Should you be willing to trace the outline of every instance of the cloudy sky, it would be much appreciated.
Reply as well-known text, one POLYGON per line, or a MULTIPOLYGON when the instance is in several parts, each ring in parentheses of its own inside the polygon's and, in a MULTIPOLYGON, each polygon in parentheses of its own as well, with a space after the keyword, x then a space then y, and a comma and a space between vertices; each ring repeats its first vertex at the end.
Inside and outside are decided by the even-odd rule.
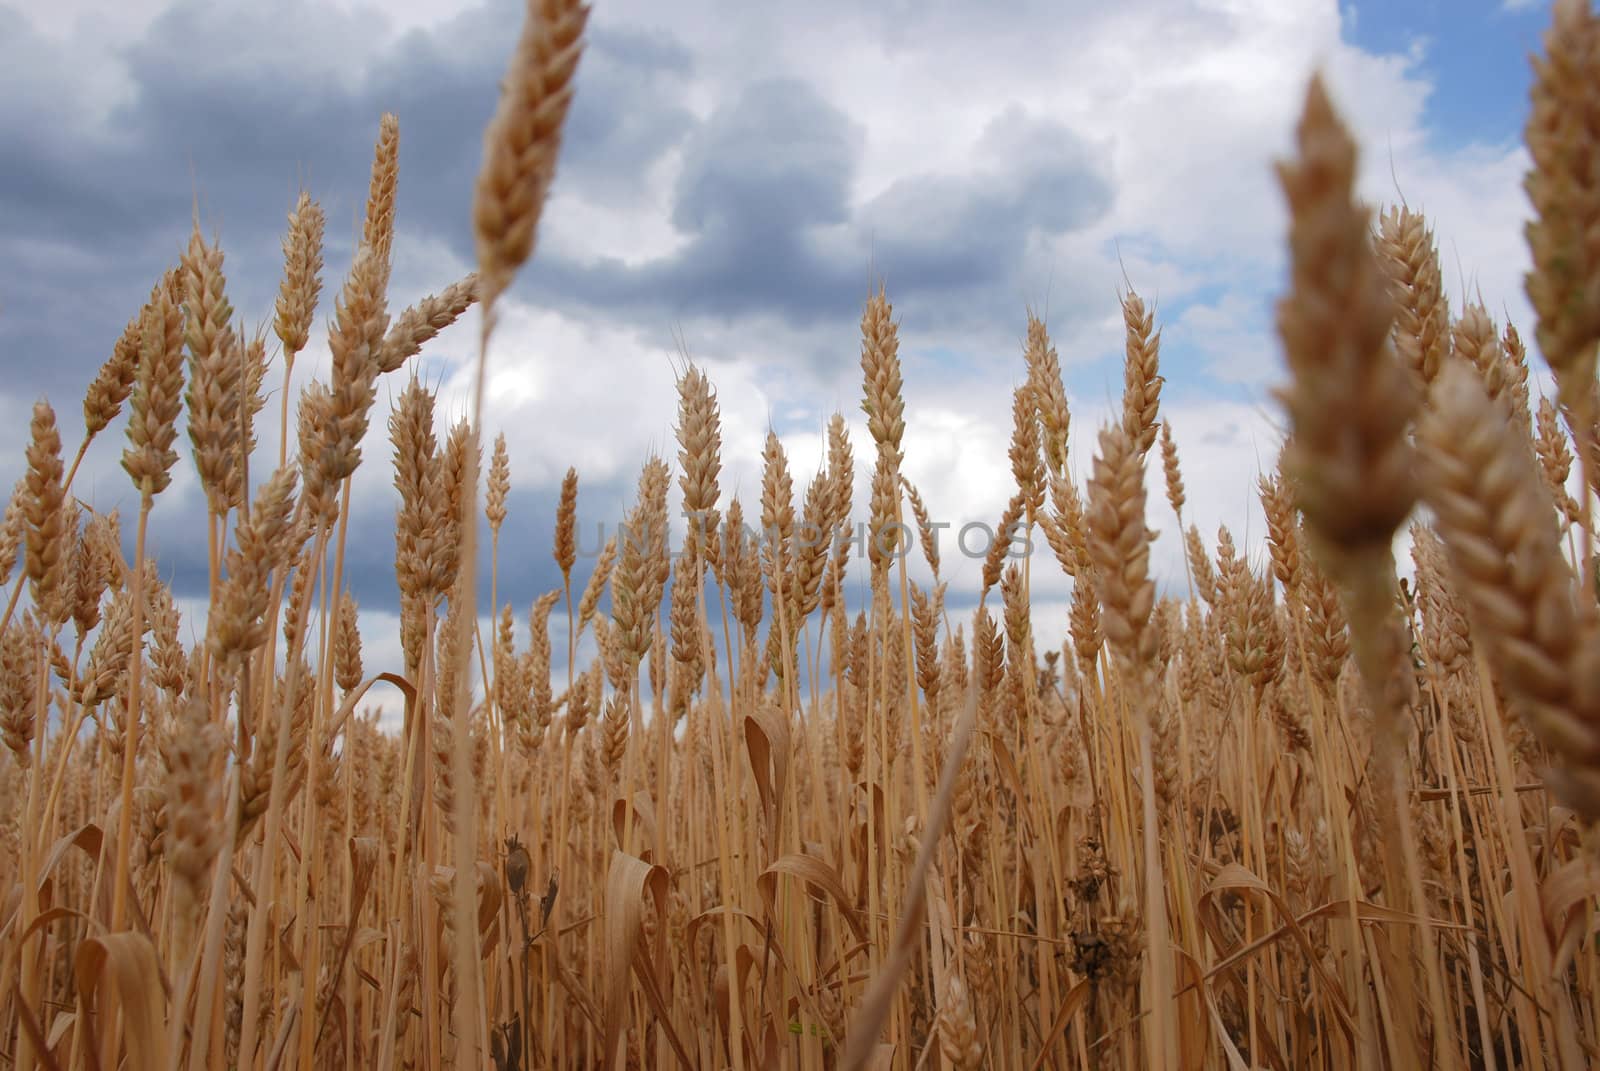
MULTIPOLYGON (((1008 496, 1009 413, 1028 307, 1045 312, 1066 372, 1078 473, 1122 387, 1119 295, 1130 285, 1155 305, 1163 336, 1164 408, 1179 441, 1194 520, 1210 538, 1224 521, 1252 548, 1262 532, 1253 478, 1277 453, 1277 414, 1267 392, 1281 376, 1270 309, 1282 286, 1284 213, 1269 163, 1286 152, 1308 74, 1319 67, 1362 142, 1364 194, 1421 208, 1435 223, 1453 306, 1466 291, 1526 329, 1522 127, 1532 53, 1548 13, 1538 0, 1128 0, 741 3, 596 0, 562 161, 535 260, 513 291, 494 348, 487 425, 510 440, 514 491, 502 561, 502 593, 519 611, 559 580, 548 553, 555 490, 568 464, 580 469, 584 526, 616 522, 647 454, 675 452, 673 381, 685 351, 708 371, 722 398, 726 491, 756 498, 761 440, 770 425, 784 437, 800 488, 817 466, 825 421, 837 409, 851 418, 860 470, 871 468, 860 408, 858 316, 870 286, 883 279, 899 319, 908 405, 907 470, 940 520, 993 522, 1008 496)), ((0 487, 20 474, 29 406, 48 395, 74 448, 82 390, 156 277, 178 256, 194 212, 223 245, 231 299, 253 328, 271 315, 285 214, 303 185, 328 212, 325 321, 357 235, 380 114, 398 114, 402 138, 393 308, 446 285, 471 269, 469 208, 484 126, 523 13, 520 0, 277 0, 56 0, 0 10, 0 487)), ((351 581, 362 604, 370 661, 395 660, 391 470, 379 412, 356 487, 351 581)), ((201 499, 186 457, 183 475, 156 505, 153 540, 178 594, 203 611, 201 499)), ((464 413, 475 333, 470 325, 441 335, 417 367, 441 392, 441 422, 464 413)), ((95 448, 75 491, 96 507, 137 511, 116 425, 95 448)), ((1163 579, 1182 584, 1178 540, 1156 483, 1151 511, 1163 579)), ((1064 631, 1066 587, 1038 579, 1042 635, 1064 631)), ((979 566, 945 548, 953 604, 972 603, 979 566)), ((296 365, 294 391, 327 368, 324 340, 296 365)), ((380 411, 404 383, 380 387, 380 411)))

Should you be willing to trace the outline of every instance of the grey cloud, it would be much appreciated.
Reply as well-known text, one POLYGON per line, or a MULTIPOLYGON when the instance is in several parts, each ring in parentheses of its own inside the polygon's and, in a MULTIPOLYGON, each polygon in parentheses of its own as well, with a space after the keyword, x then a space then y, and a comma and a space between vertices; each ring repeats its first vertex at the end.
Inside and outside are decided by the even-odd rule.
MULTIPOLYGON (((221 233, 234 304, 252 319, 269 311, 281 261, 278 244, 285 213, 303 181, 328 215, 328 290, 358 227, 378 117, 391 110, 403 119, 398 216, 403 233, 446 241, 470 257, 469 208, 483 137, 520 3, 492 0, 434 35, 411 32, 380 53, 368 22, 305 1, 258 8, 182 0, 119 54, 130 86, 103 118, 73 85, 71 51, 30 32, 25 14, 0 7, 0 102, 0 138, 8 148, 0 174, 0 354, 22 374, 10 387, 60 396, 81 389, 156 276, 177 257, 197 201, 203 227, 221 233)), ((692 122, 675 89, 692 66, 684 47, 665 37, 597 29, 589 42, 563 157, 561 179, 615 204, 639 196, 638 175, 682 138, 692 122)))
MULTIPOLYGON (((490 0, 431 33, 413 31, 391 41, 369 22, 382 12, 342 12, 301 0, 265 7, 180 0, 117 54, 117 93, 97 97, 76 74, 74 48, 30 33, 25 13, 0 6, 0 351, 11 397, 50 394, 68 427, 82 389, 159 272, 176 258, 197 202, 203 227, 222 236, 232 301, 254 323, 270 311, 279 268, 282 219, 302 181, 323 202, 329 221, 324 317, 359 221, 378 116, 388 110, 402 117, 398 218, 402 234, 442 242, 471 260, 468 212, 482 135, 521 6, 516 0, 490 0)), ((987 164, 972 175, 913 175, 862 206, 855 202, 864 133, 848 114, 807 82, 777 78, 718 88, 722 107, 701 121, 687 107, 696 56, 677 38, 596 23, 582 64, 557 187, 603 206, 626 206, 645 198, 644 174, 672 153, 680 158, 670 217, 686 240, 677 252, 641 265, 540 256, 525 275, 521 296, 662 336, 684 320, 691 345, 708 336, 733 347, 743 332, 778 333, 804 366, 835 369, 853 357, 854 324, 874 270, 887 274, 897 308, 927 330, 1013 320, 1032 242, 1074 231, 1107 211, 1109 186, 1090 148, 1017 110, 998 117, 973 153, 987 164)), ((355 519, 348 570, 365 604, 392 603, 392 513, 375 502, 355 519)), ((205 551, 197 501, 161 503, 154 532, 183 589, 204 587, 205 551)), ((503 562, 503 578, 525 600, 554 583, 547 547, 532 547, 503 562)), ((526 516, 552 517, 554 502, 532 498, 526 516)), ((617 508, 626 490, 595 488, 617 508)))
POLYGON ((1032 234, 1059 235, 1087 225, 1110 208, 1111 193, 1082 140, 1061 125, 1031 119, 1014 108, 992 122, 975 148, 975 158, 987 164, 978 176, 919 175, 899 181, 863 209, 862 217, 874 226, 875 249, 886 265, 896 265, 900 289, 943 291, 985 287, 1010 276, 1032 234))
POLYGON ((754 83, 688 138, 671 218, 690 240, 672 255, 634 267, 606 257, 579 264, 548 257, 532 266, 530 286, 546 300, 627 312, 644 324, 682 317, 778 316, 796 332, 831 323, 847 336, 867 287, 869 265, 891 277, 896 304, 932 326, 991 319, 999 304, 1010 300, 1032 238, 1059 236, 1086 226, 1110 210, 1112 192, 1092 149, 1064 127, 1011 110, 994 120, 974 150, 975 159, 988 163, 974 174, 918 174, 901 180, 858 209, 850 201, 862 145, 861 128, 805 83, 776 79, 754 83))
POLYGON ((862 135, 842 112, 830 105, 809 85, 790 79, 774 79, 750 85, 733 105, 719 112, 687 143, 684 169, 678 185, 674 222, 683 230, 697 232, 739 228, 757 230, 786 229, 844 222, 848 217, 849 182, 860 154, 862 135), (773 204, 775 192, 782 194, 782 206, 773 204))
MULTIPOLYGON (((468 204, 495 82, 519 4, 492 0, 431 34, 414 30, 385 47, 362 13, 342 14, 300 1, 268 11, 182 0, 121 52, 131 90, 102 122, 70 88, 64 60, 26 32, 25 16, 9 13, 16 33, 1 60, 34 51, 29 68, 3 83, 52 102, 39 111, 18 91, 0 109, 0 132, 14 148, 0 182, 0 346, 10 353, 49 354, 26 370, 27 383, 57 394, 86 380, 156 275, 176 254, 198 194, 203 224, 221 230, 236 307, 258 316, 271 307, 282 217, 302 179, 325 202, 333 277, 357 225, 377 116, 390 109, 403 117, 398 217, 404 233, 445 242, 469 261, 468 204), (37 255, 43 242, 63 252, 54 260, 37 255)), ((992 320, 997 303, 1014 304, 1033 238, 1059 236, 1091 222, 1109 207, 1109 186, 1092 153, 1067 132, 1013 111, 999 117, 975 149, 976 175, 913 174, 859 208, 851 203, 864 138, 852 119, 805 82, 773 78, 731 90, 729 103, 700 123, 684 105, 695 58, 671 36, 596 25, 583 65, 557 186, 604 206, 624 205, 645 195, 642 174, 671 151, 682 153, 670 218, 687 240, 676 253, 645 264, 544 255, 526 275, 525 296, 665 334, 672 322, 776 317, 793 332, 831 325, 847 333, 875 270, 891 278, 898 305, 933 328, 992 320)))
POLYGON ((553 302, 576 301, 592 309, 621 310, 659 327, 672 316, 719 317, 780 314, 794 324, 820 316, 848 315, 860 294, 862 274, 822 254, 817 241, 817 229, 848 222, 850 185, 863 141, 860 129, 809 86, 791 79, 752 83, 684 141, 682 171, 674 194, 673 222, 690 240, 676 254, 635 267, 610 257, 577 264, 547 256, 536 262, 528 274, 532 291, 553 302))

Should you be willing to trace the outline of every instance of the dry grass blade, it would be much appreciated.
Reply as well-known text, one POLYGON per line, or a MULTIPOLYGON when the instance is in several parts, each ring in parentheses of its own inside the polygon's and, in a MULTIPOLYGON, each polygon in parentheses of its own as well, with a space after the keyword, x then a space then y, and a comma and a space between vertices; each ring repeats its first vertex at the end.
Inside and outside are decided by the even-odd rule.
MULTIPOLYGON (((146 936, 136 933, 112 933, 86 939, 78 948, 73 966, 79 991, 87 1005, 97 992, 108 991, 115 996, 126 1032, 128 1057, 135 1068, 162 1068, 168 1066, 168 1050, 165 1023, 164 993, 155 947, 146 936)), ((99 1010, 103 1022, 111 1022, 112 1007, 103 1003, 99 1010)))
POLYGON ((836 870, 824 860, 802 854, 788 854, 775 859, 759 876, 758 883, 769 911, 776 911, 777 878, 782 875, 792 876, 819 890, 831 898, 858 939, 864 941, 868 939, 864 924, 854 909, 852 900, 836 870))
POLYGON ((743 722, 746 748, 767 830, 775 837, 779 831, 789 775, 791 748, 788 720, 777 706, 763 705, 753 714, 746 717, 743 722))
POLYGON ((904 912, 896 929, 889 954, 861 1001, 845 1043, 841 1065, 842 1071, 860 1071, 870 1065, 878 1049, 881 1032, 904 973, 910 963, 917 931, 921 927, 928 893, 927 880, 935 848, 949 820, 961 767, 966 757, 976 722, 978 706, 977 692, 971 692, 963 714, 954 729, 936 795, 929 810, 928 825, 919 842, 915 863, 908 877, 904 912))
POLYGON ((609 1069, 619 1067, 625 1027, 627 992, 636 957, 643 953, 648 966, 648 956, 643 947, 645 897, 649 895, 659 918, 665 912, 668 880, 666 869, 618 851, 613 851, 605 889, 606 916, 605 931, 607 966, 604 988, 604 1066, 609 1069))

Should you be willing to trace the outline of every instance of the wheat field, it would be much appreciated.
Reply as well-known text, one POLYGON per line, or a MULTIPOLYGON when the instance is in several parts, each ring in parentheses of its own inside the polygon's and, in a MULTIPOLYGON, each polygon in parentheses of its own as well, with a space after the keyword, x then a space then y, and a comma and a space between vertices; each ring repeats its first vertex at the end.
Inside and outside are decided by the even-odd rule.
POLYGON ((1127 355, 1120 418, 1094 430, 1092 456, 1069 458, 1069 400, 1047 322, 1029 312, 1013 398, 1010 505, 995 519, 975 615, 947 609, 934 509, 903 472, 906 412, 895 314, 886 288, 865 295, 860 324, 862 442, 835 415, 822 468, 800 493, 782 440, 767 434, 758 495, 726 491, 716 387, 691 363, 678 379, 677 457, 641 457, 636 499, 582 585, 574 583, 581 481, 569 469, 555 516, 516 516, 507 505, 520 460, 478 423, 497 306, 534 250, 585 43, 588 8, 571 0, 530 0, 489 129, 471 207, 478 271, 407 309, 389 306, 400 121, 380 118, 360 243, 330 303, 324 291, 323 210, 308 192, 291 207, 270 333, 250 334, 228 298, 222 248, 195 229, 86 390, 81 433, 45 399, 33 406, 24 470, 0 526, 0 1065, 19 1068, 543 1068, 1585 1068, 1599 1063, 1600 622, 1593 495, 1600 494, 1600 22, 1585 0, 1557 0, 1527 115, 1531 344, 1478 303, 1449 308, 1431 224, 1411 207, 1366 205, 1354 195, 1358 147, 1319 78, 1310 77, 1290 155, 1275 166, 1288 213, 1288 267, 1276 308, 1286 441, 1255 487, 1268 525, 1265 561, 1192 524, 1176 439, 1161 410, 1160 325, 1135 288, 1121 298, 1127 355), (366 662, 347 567, 353 474, 362 464, 392 468, 401 663, 366 662), (193 462, 205 494, 210 606, 194 640, 146 538, 176 468, 193 462), (413 359, 457 319, 479 325, 476 402, 446 431, 413 359), (140 508, 125 519, 73 494, 90 442, 115 435, 140 508), (521 613, 499 597, 499 562, 535 543, 566 581, 521 613), (1067 643, 1050 650, 1029 597, 1035 569, 1072 578, 1067 643), (1157 586, 1149 518, 1168 508, 1183 532, 1184 575, 1157 586), (326 383, 294 377, 320 311, 333 361, 326 383), (404 715, 382 722, 368 692, 397 688, 404 715), (674 481, 689 526, 680 539, 668 521, 674 481), (370 449, 373 422, 386 420, 392 456, 370 449), (257 449, 257 429, 276 425, 280 450, 257 449))

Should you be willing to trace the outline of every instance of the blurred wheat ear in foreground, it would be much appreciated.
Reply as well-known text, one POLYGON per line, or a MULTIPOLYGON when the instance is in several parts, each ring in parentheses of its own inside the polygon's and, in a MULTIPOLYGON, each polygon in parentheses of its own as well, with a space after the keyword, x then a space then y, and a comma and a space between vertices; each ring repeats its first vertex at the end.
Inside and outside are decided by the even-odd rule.
POLYGON ((1591 494, 1600 492, 1599 257, 1600 22, 1582 0, 1556 0, 1527 125, 1531 333, 1557 392, 1537 399, 1523 334, 1478 304, 1448 308, 1433 228, 1409 205, 1374 210, 1356 197, 1358 148, 1320 78, 1311 79, 1280 182, 1289 209, 1288 276, 1278 306, 1287 436, 1276 466, 1254 478, 1267 522, 1266 561, 1189 524, 1178 429, 1161 417, 1161 332, 1155 309, 1132 289, 1121 297, 1127 356, 1122 415, 1085 436, 1093 456, 1069 457, 1069 399, 1047 323, 1030 313, 1012 397, 1011 488, 971 620, 949 611, 935 504, 907 476, 900 326, 884 288, 864 298, 860 345, 865 443, 836 414, 817 473, 795 473, 782 438, 769 433, 746 501, 723 493, 722 402, 692 363, 678 381, 677 458, 645 457, 625 523, 577 576, 580 473, 567 470, 555 517, 517 517, 508 505, 521 459, 498 436, 481 479, 488 344, 517 272, 533 254, 585 43, 586 6, 531 0, 488 131, 473 203, 477 271, 405 310, 389 304, 401 124, 380 118, 360 244, 332 294, 326 381, 294 380, 324 298, 323 209, 305 192, 290 207, 270 344, 229 301, 224 249, 195 226, 85 393, 82 435, 46 400, 32 409, 24 471, 0 520, 0 1010, 0 1063, 19 1068, 1002 1068, 1584 1068, 1600 1062, 1600 965, 1593 933, 1600 874, 1590 827, 1600 815, 1600 627, 1591 494), (392 465, 400 660, 366 656, 348 575, 354 474, 362 464, 392 465), (177 466, 192 458, 203 493, 210 601, 202 622, 184 621, 146 538, 177 466), (473 407, 448 427, 410 360, 476 303, 482 316, 473 407), (138 515, 122 519, 73 494, 80 463, 120 419, 138 515), (562 585, 521 608, 501 601, 500 555, 549 534, 562 585), (1151 573, 1157 443, 1161 489, 1184 537, 1184 576, 1151 573), (1061 569, 1074 582, 1064 647, 1030 602, 1035 571, 1061 569), (404 717, 387 732, 365 698, 380 679, 404 696, 404 717), (258 450, 258 426, 276 418, 282 446, 258 450), (668 519, 679 506, 694 520, 679 542, 668 519), (367 449, 385 420, 391 457, 367 449))

